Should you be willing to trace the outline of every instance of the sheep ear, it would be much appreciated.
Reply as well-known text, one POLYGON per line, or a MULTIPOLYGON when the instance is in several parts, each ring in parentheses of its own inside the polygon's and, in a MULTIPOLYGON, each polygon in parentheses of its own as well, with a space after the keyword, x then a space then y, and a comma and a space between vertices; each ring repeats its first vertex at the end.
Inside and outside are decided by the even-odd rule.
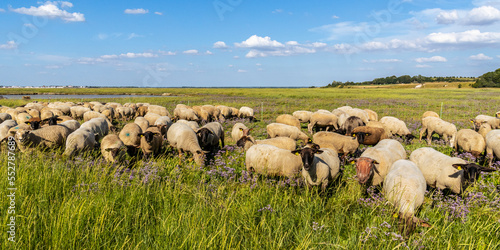
POLYGON ((26 125, 30 125, 31 122, 28 121, 24 123, 28 124, 26 125))
POLYGON ((55 119, 58 121, 63 121, 63 119, 59 118, 55 119))
POLYGON ((472 119, 469 120, 471 121, 469 122, 474 123, 474 120, 472 119))
POLYGON ((352 133, 351 135, 352 137, 356 137, 356 133, 352 133))
POLYGON ((378 164, 380 163, 375 160, 373 160, 372 163, 374 164, 378 164))
POLYGON ((239 128, 239 130, 243 132, 243 128, 239 128))
POLYGON ((452 166, 458 170, 463 170, 461 169, 467 168, 467 164, 452 164, 452 166))
POLYGON ((481 165, 480 170, 483 172, 492 172, 497 170, 492 168, 486 167, 482 167, 481 165))
POLYGON ((152 133, 155 135, 162 135, 160 133, 154 132, 156 133, 152 133))
POLYGON ((291 151, 292 154, 299 155, 301 151, 301 149, 297 150, 291 151))
POLYGON ((489 122, 488 121, 482 121, 481 124, 485 124, 489 122))
POLYGON ((144 133, 140 133, 139 135, 138 133, 138 136, 143 137, 144 135, 144 133))
POLYGON ((320 150, 316 150, 315 154, 316 152, 316 154, 320 154, 324 152, 325 151, 320 150))

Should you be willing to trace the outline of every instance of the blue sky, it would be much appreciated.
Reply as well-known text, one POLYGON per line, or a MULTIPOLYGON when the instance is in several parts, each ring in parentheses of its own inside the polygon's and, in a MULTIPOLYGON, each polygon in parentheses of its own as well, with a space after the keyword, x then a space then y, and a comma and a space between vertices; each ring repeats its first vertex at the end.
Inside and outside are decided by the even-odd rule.
POLYGON ((170 87, 192 86, 199 87, 228 86, 242 87, 259 86, 323 86, 333 81, 364 81, 392 75, 461 76, 477 76, 500 67, 500 0, 446 1, 393 0, 389 1, 295 1, 275 0, 271 1, 227 0, 195 1, 114 1, 75 0, 71 1, 9 1, 0 6, 0 85, 34 86, 43 85, 84 85, 107 86, 170 87))

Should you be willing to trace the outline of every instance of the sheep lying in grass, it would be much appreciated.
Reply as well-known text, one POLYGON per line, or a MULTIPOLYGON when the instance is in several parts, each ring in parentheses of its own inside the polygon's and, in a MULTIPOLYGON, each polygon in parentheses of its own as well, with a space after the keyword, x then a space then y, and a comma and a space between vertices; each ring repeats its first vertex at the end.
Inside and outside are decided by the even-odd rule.
POLYGON ((110 163, 115 163, 124 159, 125 157, 125 152, 122 150, 126 148, 122 141, 119 139, 118 135, 112 134, 110 134, 105 136, 102 140, 101 145, 101 153, 106 161, 110 163))
POLYGON ((276 123, 272 123, 266 126, 267 130, 267 132, 270 138, 279 137, 288 137, 295 140, 299 140, 307 141, 309 138, 306 134, 301 131, 296 127, 284 124, 276 123))
POLYGON ((426 187, 426 181, 420 169, 411 161, 402 159, 393 163, 390 167, 383 183, 383 191, 386 198, 398 211, 400 220, 404 222, 406 231, 408 234, 412 232, 417 224, 426 227, 430 227, 430 225, 424 221, 414 216, 418 208, 423 204, 426 187))
POLYGON ((276 147, 292 151, 293 150, 295 150, 296 146, 296 141, 290 138, 286 137, 277 137, 268 139, 260 140, 256 140, 251 136, 244 136, 238 140, 236 144, 238 147, 242 147, 245 151, 249 149, 252 146, 256 144, 266 144, 276 146, 276 147))
POLYGON ((199 166, 204 166, 205 162, 205 153, 201 148, 198 142, 198 139, 194 130, 187 125, 182 123, 174 123, 167 132, 167 138, 170 145, 178 150, 180 161, 182 158, 182 152, 188 152, 192 153, 195 161, 199 166))
POLYGON ((231 136, 233 140, 233 141, 237 142, 244 136, 248 136, 250 131, 251 130, 242 123, 236 123, 233 127, 232 129, 231 136))
POLYGON ((302 175, 308 187, 315 186, 320 186, 323 193, 331 182, 338 176, 340 168, 340 161, 337 152, 331 149, 326 148, 322 149, 317 149, 317 147, 305 147, 302 149, 292 151, 292 153, 300 155, 302 162, 303 166, 302 171, 302 175))
POLYGON ((291 115, 287 114, 282 114, 284 115, 279 115, 276 119, 276 123, 280 123, 285 124, 296 127, 299 129, 301 129, 300 120, 295 117, 291 115))
POLYGON ((477 132, 471 129, 461 129, 461 130, 457 132, 455 148, 456 151, 463 150, 461 151, 469 152, 477 158, 478 158, 483 151, 484 151, 486 147, 486 143, 484 138, 477 132))
MULTIPOLYGON (((66 141, 66 145, 65 152, 62 154, 67 157, 72 157, 77 154, 89 150, 93 149, 97 144, 96 138, 94 132, 88 128, 84 127, 78 129, 69 135, 66 141)), ((54 125, 50 127, 55 127, 54 125)))
POLYGON ((492 131, 488 132, 485 139, 486 143, 486 150, 487 156, 489 159, 489 166, 491 166, 494 159, 496 158, 496 159, 500 158, 500 130, 490 130, 492 131))
POLYGON ((69 130, 65 127, 61 126, 50 126, 48 127, 44 127, 37 130, 32 131, 28 130, 18 130, 15 135, 16 140, 18 141, 18 145, 21 151, 24 152, 29 148, 39 147, 44 148, 54 148, 58 147, 63 146, 65 141, 69 134, 69 130))
POLYGON ((299 156, 292 153, 291 151, 279 148, 271 145, 263 144, 257 144, 249 148, 246 153, 245 164, 248 171, 270 176, 279 176, 292 177, 296 176, 300 173, 302 166, 302 160, 299 156))
POLYGON ((300 111, 296 111, 292 113, 293 116, 297 118, 300 122, 301 123, 306 123, 310 122, 310 119, 313 113, 309 111, 305 111, 301 110, 300 111))
POLYGON ((419 140, 421 141, 423 135, 427 133, 427 142, 429 146, 431 143, 432 134, 435 133, 442 137, 449 144, 451 148, 455 146, 457 131, 456 127, 454 124, 444 121, 439 118, 433 117, 427 117, 422 119, 422 127, 420 131, 420 135, 419 140))
POLYGON ((407 158, 405 149, 398 141, 391 139, 386 139, 381 141, 373 147, 366 149, 356 161, 356 169, 358 181, 360 184, 368 186, 373 185, 381 185, 386 176, 391 165, 398 160, 405 159, 407 158))
POLYGON ((410 156, 410 160, 415 163, 422 172, 429 186, 441 189, 450 189, 454 194, 459 194, 471 183, 475 182, 481 172, 491 172, 496 170, 491 168, 483 167, 473 163, 467 163, 466 161, 456 157, 451 157, 437 151, 432 148, 424 147, 425 148, 420 148, 412 152, 410 156))

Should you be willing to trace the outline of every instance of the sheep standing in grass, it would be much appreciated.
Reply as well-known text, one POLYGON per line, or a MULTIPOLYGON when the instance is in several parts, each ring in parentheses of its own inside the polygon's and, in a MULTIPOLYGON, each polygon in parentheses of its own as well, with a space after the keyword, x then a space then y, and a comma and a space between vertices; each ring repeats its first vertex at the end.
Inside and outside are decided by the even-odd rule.
POLYGON ((205 156, 205 152, 201 148, 198 142, 198 139, 194 130, 187 125, 182 123, 174 123, 167 132, 167 138, 170 145, 178 150, 179 154, 179 160, 182 160, 182 152, 190 152, 193 156, 196 163, 201 166, 204 166, 205 156))
MULTIPOLYGON (((89 150, 93 149, 97 143, 94 132, 85 127, 78 129, 69 135, 66 141, 66 145, 65 152, 62 154, 67 157, 72 157, 77 154, 89 150)), ((54 125, 50 127, 55 127, 54 125)))
POLYGON ((25 152, 29 148, 39 147, 46 148, 54 148, 58 147, 63 146, 65 141, 69 134, 69 130, 65 127, 61 126, 51 126, 45 127, 33 131, 29 130, 18 130, 15 135, 15 138, 18 142, 19 147, 22 152, 25 152))
POLYGON ((469 152, 477 158, 479 157, 481 153, 485 150, 486 144, 485 139, 477 132, 471 129, 461 129, 461 130, 457 132, 455 148, 456 151, 463 150, 461 151, 469 152))
POLYGON ((78 106, 74 106, 70 108, 71 116, 75 119, 83 119, 83 115, 87 112, 92 110, 91 109, 86 107, 78 106))
POLYGON ((125 158, 125 154, 123 150, 125 148, 126 148, 122 141, 121 141, 117 135, 113 134, 109 134, 104 137, 101 143, 101 153, 106 161, 110 163, 115 163, 124 159, 125 158))
POLYGON ((170 126, 173 124, 171 118, 167 116, 161 116, 155 121, 154 126, 155 126, 159 129, 162 136, 166 136, 166 134, 170 126))
POLYGON ((171 117, 170 113, 168 111, 165 107, 157 105, 149 105, 148 108, 148 113, 153 113, 157 114, 161 116, 166 116, 171 117))
POLYGON ((378 121, 378 114, 374 111, 370 109, 364 109, 364 110, 368 115, 368 122, 371 121, 378 121))
POLYGON ((383 183, 383 191, 386 198, 398 211, 400 220, 405 223, 406 231, 407 233, 411 233, 417 224, 426 227, 431 227, 426 222, 414 216, 418 208, 423 204, 426 187, 426 181, 420 169, 411 161, 402 159, 393 163, 390 167, 383 183))
POLYGON ((385 116, 380 119, 380 123, 382 123, 388 136, 391 137, 395 135, 399 136, 403 136, 408 141, 412 140, 414 137, 409 130, 406 125, 404 121, 398 119, 398 118, 390 116, 385 116))
POLYGON ((372 185, 376 186, 382 184, 386 176, 391 165, 398 160, 405 159, 407 158, 405 149, 398 141, 391 139, 386 139, 381 141, 373 147, 366 149, 356 161, 356 169, 358 181, 360 184, 368 186, 372 185))
POLYGON ((193 121, 189 121, 182 119, 178 120, 177 119, 176 123, 182 123, 187 125, 195 131, 198 131, 199 127, 200 128, 197 122, 193 121))
POLYGON ((135 123, 127 123, 120 132, 119 135, 120 140, 122 141, 127 148, 127 153, 131 156, 135 156, 137 153, 137 148, 139 148, 141 144, 141 139, 140 134, 144 133, 143 132, 141 128, 135 123))
POLYGON ((313 113, 311 111, 307 111, 299 110, 301 111, 296 111, 292 113, 293 116, 297 118, 300 122, 301 123, 306 123, 310 122, 310 119, 313 113))
POLYGON ((150 124, 146 118, 145 120, 145 118, 140 116, 135 118, 134 123, 136 123, 140 127, 142 131, 146 131, 150 125, 150 124))
POLYGON ((282 149, 271 145, 263 144, 257 144, 249 148, 246 153, 245 164, 248 171, 269 176, 277 176, 292 177, 296 176, 300 173, 302 166, 302 160, 299 156, 294 154, 289 150, 282 149))
POLYGON ((210 122, 212 123, 208 123, 196 131, 200 145, 204 150, 208 150, 212 152, 218 151, 217 150, 219 146, 219 140, 222 148, 223 146, 224 148, 224 131, 222 125, 218 122, 210 122))
POLYGON ((310 119, 310 123, 308 126, 308 131, 311 135, 313 132, 314 128, 319 127, 324 127, 328 132, 329 128, 333 131, 338 129, 338 119, 336 115, 332 114, 327 114, 321 113, 315 112, 317 113, 313 113, 310 119))
POLYGON ((343 129, 344 129, 347 136, 351 136, 352 130, 357 127, 361 126, 365 126, 365 124, 362 120, 362 119, 356 116, 351 116, 347 118, 343 125, 343 129))
POLYGON ((139 134, 141 138, 140 145, 140 147, 143 153, 143 155, 147 157, 151 155, 151 154, 158 155, 160 152, 163 140, 161 134, 159 133, 155 133, 150 131, 146 131, 146 132, 139 134))
POLYGON ((496 159, 500 158, 500 130, 490 130, 492 131, 488 132, 485 139, 486 143, 486 150, 487 156, 489 159, 489 166, 491 166, 494 159, 496 158, 496 159))
POLYGON ((238 147, 242 147, 245 151, 249 149, 252 146, 256 144, 266 144, 276 146, 276 147, 292 151, 293 150, 295 150, 296 146, 296 141, 290 138, 286 137, 277 137, 268 139, 260 140, 256 140, 251 136, 243 136, 238 140, 236 144, 238 147))
POLYGON ((491 125, 485 122, 481 124, 479 128, 478 133, 482 135, 485 140, 486 138, 487 133, 491 131, 492 129, 491 125))
POLYGON ((454 124, 444 121, 439 118, 433 117, 427 117, 422 119, 422 127, 420 131, 420 136, 419 140, 421 141, 422 137, 426 132, 427 136, 427 142, 429 146, 431 143, 432 134, 435 133, 443 137, 446 142, 449 143, 450 147, 455 147, 455 144, 457 132, 456 126, 454 124))
POLYGON ((435 117, 440 118, 440 117, 436 112, 432 111, 427 111, 423 113, 422 118, 422 119, 428 117, 435 117))
POLYGON ((268 135, 269 135, 269 138, 280 137, 288 137, 295 140, 299 140, 307 141, 309 138, 306 134, 301 131, 296 127, 284 124, 276 123, 272 123, 266 126, 268 135))
POLYGON ((251 122, 252 121, 255 119, 254 112, 254 110, 252 108, 248 107, 242 107, 239 109, 238 116, 240 118, 249 118, 251 122))
POLYGON ((174 118, 178 120, 182 120, 180 119, 191 121, 198 121, 199 119, 194 110, 185 108, 180 108, 176 107, 174 110, 174 118))
POLYGON ((86 127, 90 129, 94 134, 98 134, 96 136, 96 141, 100 140, 102 138, 109 133, 110 128, 109 125, 109 121, 105 118, 94 118, 89 121, 83 123, 80 127, 86 127))
POLYGON ((278 116, 276 119, 276 123, 288 124, 287 125, 298 127, 296 128, 301 129, 300 120, 295 117, 291 115, 287 114, 285 114, 278 116))
POLYGON ((468 163, 464 160, 456 157, 451 157, 435 150, 436 149, 426 147, 420 148, 412 152, 410 156, 410 160, 415 163, 422 172, 426 181, 427 185, 435 188, 444 189, 449 188, 454 194, 459 194, 471 183, 475 182, 481 172, 490 172, 495 171, 494 169, 483 167, 473 163, 468 163))
POLYGON ((145 119, 148 121, 149 125, 150 126, 154 124, 155 124, 156 120, 160 118, 161 116, 161 115, 154 113, 149 113, 149 112, 144 116, 144 120, 145 119))
POLYGON ((494 129, 500 129, 500 119, 496 117, 485 115, 479 115, 474 118, 476 119, 471 119, 472 124, 473 122, 474 130, 478 131, 482 123, 484 122, 489 123, 493 130, 494 129))
POLYGON ((360 132, 366 133, 363 141, 362 144, 367 145, 375 145, 380 141, 385 139, 389 139, 389 138, 386 134, 384 129, 382 128, 363 126, 361 126, 354 128, 351 133, 351 135, 354 135, 360 132))
POLYGON ((322 148, 329 148, 334 150, 340 154, 343 154, 342 158, 345 160, 348 154, 355 154, 358 150, 359 145, 364 139, 364 133, 360 132, 354 136, 346 136, 342 135, 332 132, 327 132, 323 131, 317 133, 313 135, 313 142, 317 144, 322 148))
POLYGON ((302 160, 303 166, 302 171, 302 175, 308 187, 315 186, 320 186, 323 193, 331 182, 338 176, 340 168, 340 161, 337 152, 329 148, 319 149, 315 147, 305 147, 305 148, 293 151, 291 152, 295 154, 299 154, 302 160))
POLYGON ((242 123, 236 123, 233 127, 232 129, 231 136, 234 141, 237 142, 244 136, 248 136, 250 131, 251 130, 242 123))

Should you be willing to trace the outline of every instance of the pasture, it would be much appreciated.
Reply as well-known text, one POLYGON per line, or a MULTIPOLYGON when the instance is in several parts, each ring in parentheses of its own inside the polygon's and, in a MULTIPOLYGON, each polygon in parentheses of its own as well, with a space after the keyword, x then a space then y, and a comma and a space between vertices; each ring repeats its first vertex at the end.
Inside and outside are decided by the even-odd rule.
MULTIPOLYGON (((356 172, 351 161, 342 167, 344 173, 339 184, 330 188, 327 194, 320 194, 317 189, 307 190, 301 178, 287 179, 252 175, 245 170, 245 153, 235 147, 230 135, 232 126, 239 121, 253 129, 252 133, 256 139, 266 138, 266 125, 274 121, 277 116, 299 110, 333 109, 345 105, 358 108, 368 108, 377 111, 379 118, 390 115, 405 121, 412 134, 418 137, 412 143, 404 146, 408 153, 427 144, 418 142, 421 114, 428 110, 435 111, 445 120, 454 123, 458 129, 471 127, 469 120, 479 114, 493 115, 500 110, 500 90, 484 89, 366 89, 357 88, 331 89, 310 88, 306 89, 76 89, 72 94, 98 93, 103 94, 142 93, 172 93, 169 97, 102 99, 101 102, 145 102, 164 106, 171 112, 179 102, 189 105, 216 104, 236 107, 247 106, 254 108, 257 122, 240 119, 223 122, 227 146, 220 150, 209 164, 200 169, 187 157, 180 163, 177 154, 167 149, 158 157, 131 165, 113 165, 105 163, 97 149, 68 160, 61 156, 63 149, 44 152, 16 153, 16 244, 7 240, 8 209, 7 152, 2 144, 0 184, 3 196, 0 203, 3 228, 0 238, 1 249, 199 249, 392 249, 396 248, 421 249, 500 249, 500 172, 485 174, 461 195, 444 195, 430 189, 417 216, 427 221, 433 227, 419 228, 409 237, 400 234, 392 206, 385 201, 382 194, 371 188, 366 196, 354 176, 356 172)), ((453 149, 436 140, 431 146, 448 155, 454 154, 453 149)), ((17 106, 30 102, 22 100, 0 100, 0 105, 17 106)), ((2 94, 28 93, 23 90, 2 90, 2 94)), ((470 159, 471 155, 462 153, 459 157, 470 159)), ((500 170, 500 161, 493 166, 500 170)))

